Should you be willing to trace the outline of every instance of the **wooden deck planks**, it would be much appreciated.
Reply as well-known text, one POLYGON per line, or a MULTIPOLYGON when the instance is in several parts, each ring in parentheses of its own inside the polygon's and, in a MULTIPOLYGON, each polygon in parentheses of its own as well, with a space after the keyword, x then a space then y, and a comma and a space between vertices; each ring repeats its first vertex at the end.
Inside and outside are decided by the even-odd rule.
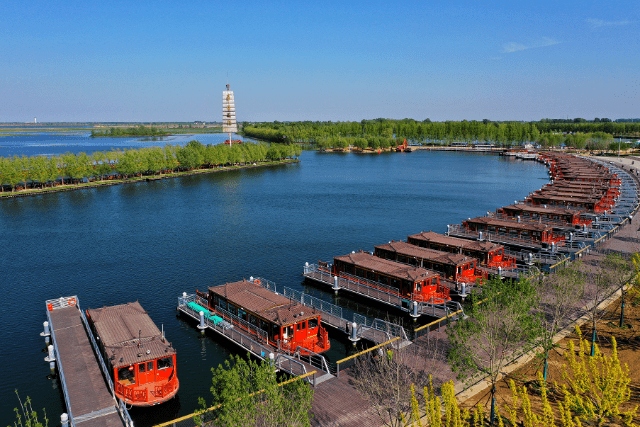
POLYGON ((314 387, 314 400, 312 406, 313 417, 311 421, 312 426, 333 427, 376 427, 382 424, 374 409, 364 400, 363 400, 350 382, 349 370, 341 371, 340 377, 333 378, 314 387))
POLYGON ((82 420, 78 424, 83 427, 121 427, 123 423, 117 412, 111 413, 94 418, 83 420, 83 416, 110 408, 115 408, 115 402, 104 379, 83 325, 78 308, 74 306, 61 309, 53 310, 51 314, 52 325, 59 353, 57 362, 62 364, 70 406, 67 410, 71 412, 76 420, 82 420))

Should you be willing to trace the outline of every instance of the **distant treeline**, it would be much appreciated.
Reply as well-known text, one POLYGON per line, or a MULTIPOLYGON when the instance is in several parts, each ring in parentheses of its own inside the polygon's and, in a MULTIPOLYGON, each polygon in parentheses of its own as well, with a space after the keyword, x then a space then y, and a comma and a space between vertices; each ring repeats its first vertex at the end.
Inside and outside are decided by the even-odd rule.
POLYGON ((143 136, 152 137, 168 135, 169 133, 165 131, 159 129, 155 127, 150 127, 139 125, 138 126, 126 128, 116 127, 112 127, 107 130, 103 132, 92 130, 90 137, 116 137, 143 136))
POLYGON ((231 145, 204 145, 197 141, 191 141, 183 147, 175 145, 103 152, 95 152, 90 155, 83 153, 74 154, 68 153, 58 156, 47 157, 43 156, 0 157, 0 191, 4 191, 4 185, 10 185, 13 192, 19 185, 23 188, 41 188, 58 184, 80 183, 86 179, 99 181, 116 177, 146 176, 205 168, 209 169, 223 166, 270 161, 296 157, 301 154, 301 147, 295 145, 246 143, 231 145))
POLYGON ((578 144, 584 143, 582 148, 588 147, 589 141, 608 144, 615 136, 640 136, 640 123, 618 123, 605 119, 589 122, 578 119, 571 121, 563 121, 546 119, 538 122, 493 122, 488 120, 478 121, 456 121, 432 122, 428 119, 421 122, 410 119, 397 120, 383 119, 377 119, 358 122, 285 122, 258 123, 243 126, 244 135, 267 141, 293 143, 308 143, 321 145, 338 143, 346 138, 381 138, 391 142, 392 138, 405 139, 420 143, 448 144, 454 141, 469 141, 490 142, 503 146, 516 145, 526 141, 539 142, 550 145, 562 143, 568 134, 583 134, 576 138, 578 144), (553 134, 563 134, 559 138, 553 134))

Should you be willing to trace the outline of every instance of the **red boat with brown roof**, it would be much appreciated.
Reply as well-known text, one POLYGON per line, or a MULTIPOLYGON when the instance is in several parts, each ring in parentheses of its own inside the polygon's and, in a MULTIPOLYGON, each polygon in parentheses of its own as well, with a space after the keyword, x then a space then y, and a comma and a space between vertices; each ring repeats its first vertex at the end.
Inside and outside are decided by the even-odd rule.
POLYGON ((127 404, 135 406, 150 406, 164 402, 174 397, 178 393, 179 383, 176 372, 176 351, 164 336, 138 302, 86 310, 87 319, 91 328, 98 338, 98 344, 115 386, 115 394, 127 404))
POLYGON ((422 267, 437 272, 445 279, 451 280, 457 284, 472 284, 488 276, 477 268, 477 260, 472 257, 457 253, 446 252, 438 250, 424 248, 401 241, 392 241, 386 244, 375 246, 374 256, 406 264, 422 267))
POLYGON ((428 232, 423 232, 408 236, 407 241, 410 244, 432 249, 454 253, 460 253, 478 259, 483 266, 496 269, 498 268, 507 269, 515 267, 516 263, 515 258, 504 254, 504 246, 495 242, 471 240, 444 235, 430 231, 428 232))
POLYGON ((264 288, 260 284, 258 278, 253 282, 244 280, 208 288, 208 294, 197 291, 197 295, 206 300, 210 311, 219 313, 223 310, 242 320, 234 323, 234 327, 242 328, 248 334, 256 333, 244 325, 243 321, 258 328, 266 333, 267 343, 277 349, 291 353, 301 350, 301 354, 307 355, 309 350, 315 353, 321 353, 330 349, 330 343, 327 331, 321 324, 321 312, 264 288))
POLYGON ((587 213, 583 210, 569 209, 561 207, 539 205, 535 206, 520 203, 503 207, 495 211, 499 214, 503 215, 503 218, 516 220, 519 216, 522 220, 536 222, 547 222, 564 226, 581 226, 588 225, 593 221, 581 217, 581 213, 587 213))
POLYGON ((334 262, 331 273, 352 280, 364 279, 362 284, 414 301, 440 303, 451 300, 449 288, 440 284, 438 274, 420 267, 416 267, 377 257, 367 252, 358 251, 342 256, 334 257, 334 262))

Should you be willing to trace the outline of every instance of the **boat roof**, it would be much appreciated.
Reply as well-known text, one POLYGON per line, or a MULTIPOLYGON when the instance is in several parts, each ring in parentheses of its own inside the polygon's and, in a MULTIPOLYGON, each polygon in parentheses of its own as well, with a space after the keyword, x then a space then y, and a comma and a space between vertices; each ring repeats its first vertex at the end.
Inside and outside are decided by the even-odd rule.
POLYGON ((575 203, 577 202, 582 203, 598 203, 603 197, 577 197, 555 195, 551 194, 533 194, 528 197, 531 199, 549 200, 558 201, 570 202, 575 203))
POLYGON ((410 238, 430 242, 438 244, 471 250, 485 252, 489 252, 503 247, 503 245, 498 243, 485 241, 469 240, 444 235, 430 231, 407 236, 410 238))
POLYGON ((386 244, 375 246, 376 251, 378 249, 393 252, 415 258, 429 260, 448 265, 453 265, 455 266, 462 265, 471 261, 475 261, 477 259, 460 254, 441 251, 417 246, 401 241, 392 241, 386 244))
POLYGON ((420 282, 435 277, 439 277, 439 274, 420 267, 412 266, 388 260, 374 256, 367 252, 361 251, 345 255, 334 257, 334 262, 337 260, 357 265, 359 267, 378 272, 401 279, 408 280, 415 282, 420 282))
POLYGON ((208 287, 209 291, 218 295, 233 303, 243 309, 278 325, 283 326, 296 323, 308 319, 318 317, 319 313, 315 309, 305 306, 282 295, 277 294, 257 284, 243 279, 243 280, 212 287, 208 287))
POLYGON ((505 220, 496 218, 486 217, 478 217, 464 221, 467 223, 483 224, 488 225, 499 227, 528 230, 535 231, 543 231, 552 230, 552 226, 547 224, 531 222, 518 222, 511 220, 505 220))
POLYGON ((87 310, 88 317, 105 349, 108 358, 114 367, 118 367, 138 363, 176 354, 176 351, 167 340, 163 338, 160 331, 140 304, 136 302, 87 310))
POLYGON ((559 207, 551 206, 553 207, 536 206, 524 204, 520 204, 516 205, 511 205, 501 208, 506 211, 518 211, 535 213, 546 214, 563 215, 567 215, 572 216, 577 214, 578 215, 583 212, 587 212, 584 210, 576 210, 559 207))

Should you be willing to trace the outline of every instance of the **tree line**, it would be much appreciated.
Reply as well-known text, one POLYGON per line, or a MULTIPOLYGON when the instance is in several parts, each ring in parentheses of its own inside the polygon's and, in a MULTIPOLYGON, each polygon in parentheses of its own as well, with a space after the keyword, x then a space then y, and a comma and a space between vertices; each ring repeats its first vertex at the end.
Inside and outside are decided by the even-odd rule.
POLYGON ((588 122, 560 122, 545 120, 537 122, 496 122, 487 120, 479 121, 455 121, 431 122, 428 118, 424 121, 416 121, 412 119, 395 120, 387 119, 376 119, 357 122, 281 122, 257 123, 243 126, 244 134, 258 139, 275 142, 322 144, 340 143, 345 138, 370 138, 374 137, 407 139, 419 143, 447 144, 453 141, 468 141, 491 142, 503 146, 515 145, 524 142, 543 142, 549 146, 567 142, 583 145, 579 148, 588 148, 590 141, 598 142, 604 141, 605 147, 617 136, 640 136, 640 123, 619 123, 610 121, 588 122))
POLYGON ((150 127, 139 125, 138 126, 126 128, 116 127, 112 127, 107 130, 103 132, 92 130, 90 137, 117 137, 140 136, 155 137, 168 135, 169 133, 165 131, 159 129, 155 127, 150 127))
POLYGON ((278 160, 300 156, 302 149, 296 145, 252 143, 235 144, 231 146, 223 145, 204 145, 194 140, 184 146, 174 145, 167 145, 163 147, 146 147, 138 149, 116 150, 105 152, 98 151, 89 155, 83 152, 77 154, 67 153, 57 156, 26 156, 0 157, 0 192, 7 184, 13 192, 20 186, 24 188, 37 188, 52 187, 58 183, 65 184, 82 182, 86 179, 100 181, 111 178, 163 174, 205 168, 213 168, 222 166, 278 160))

